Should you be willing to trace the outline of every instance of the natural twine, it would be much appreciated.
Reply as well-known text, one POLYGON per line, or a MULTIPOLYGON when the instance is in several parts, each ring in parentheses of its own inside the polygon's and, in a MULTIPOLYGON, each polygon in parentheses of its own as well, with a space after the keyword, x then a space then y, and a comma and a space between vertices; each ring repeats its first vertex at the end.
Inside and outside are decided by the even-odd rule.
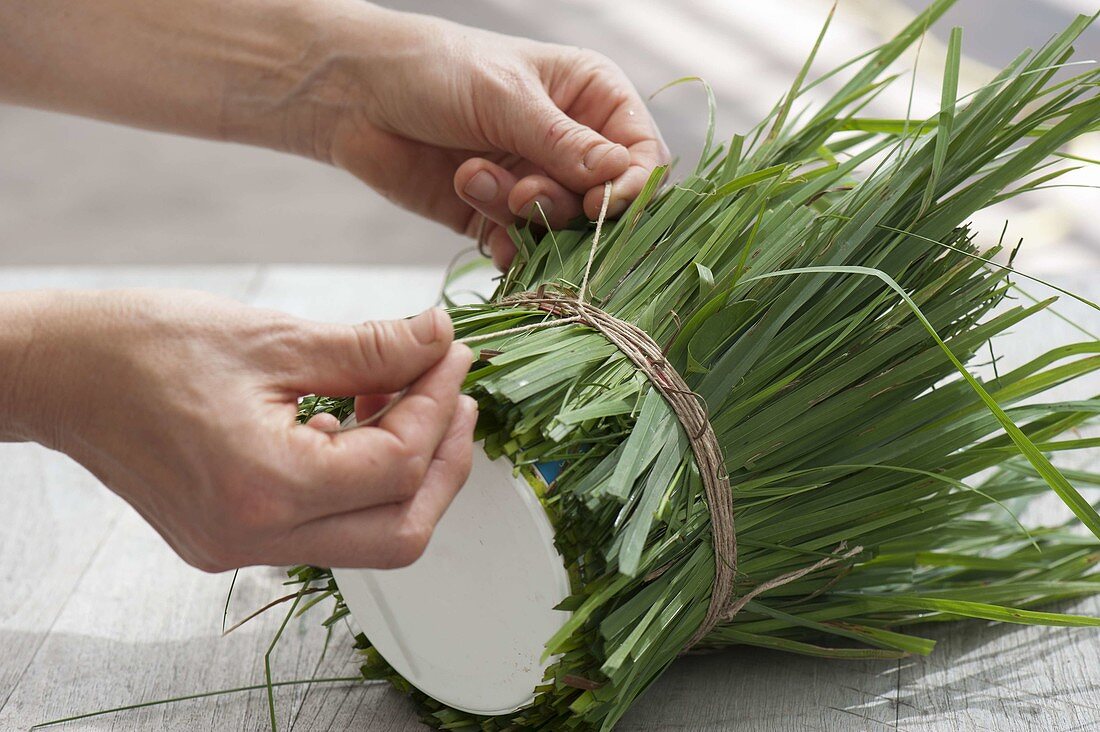
POLYGON ((710 515, 715 567, 711 596, 706 615, 685 648, 692 648, 721 623, 728 622, 759 594, 797 580, 824 567, 841 562, 861 552, 863 547, 856 547, 839 556, 835 553, 847 549, 842 542, 832 554, 811 565, 764 582, 739 597, 733 596, 737 565, 737 545, 732 494, 722 452, 701 397, 692 390, 668 360, 660 346, 643 330, 600 309, 586 300, 589 279, 612 191, 612 184, 607 182, 580 289, 576 296, 552 291, 545 287, 508 296, 494 304, 507 307, 533 307, 558 317, 554 319, 487 334, 470 336, 458 340, 467 344, 524 332, 579 323, 598 331, 632 361, 662 396, 684 428, 704 487, 710 515))

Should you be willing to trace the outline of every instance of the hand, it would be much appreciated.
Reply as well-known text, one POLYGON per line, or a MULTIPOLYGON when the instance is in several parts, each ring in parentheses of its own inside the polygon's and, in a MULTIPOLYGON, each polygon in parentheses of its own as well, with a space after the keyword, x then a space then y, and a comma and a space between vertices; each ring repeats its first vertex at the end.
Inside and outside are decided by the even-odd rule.
POLYGON ((14 43, 0 43, 0 99, 154 129, 258 145, 316 158, 345 168, 400 205, 473 236, 486 216, 489 242, 497 266, 507 267, 515 251, 503 227, 517 220, 560 227, 581 214, 597 217, 606 180, 615 186, 608 214, 617 216, 638 193, 654 168, 669 161, 669 154, 642 100, 618 66, 594 52, 499 35, 428 17, 388 10, 357 0, 102 0, 90 4, 59 0, 10 0, 0 3, 0 26, 14 43))
POLYGON ((71 455, 128 502, 192 565, 211 572, 255 564, 311 564, 344 567, 395 567, 411 563, 423 552, 434 525, 468 476, 477 404, 458 391, 472 360, 469 348, 455 343, 446 313, 434 309, 408 320, 350 326, 315 323, 194 292, 124 291, 101 293, 49 293, 0 297, 0 314, 18 307, 18 323, 33 317, 35 338, 22 350, 17 374, 4 370, 12 392, 2 405, 6 422, 20 421, 20 433, 7 436, 36 440, 71 455), (336 432, 294 422, 298 397, 310 393, 378 395, 408 390, 375 426, 336 432))
POLYGON ((638 93, 617 65, 594 52, 500 35, 428 17, 370 8, 362 26, 351 23, 348 31, 354 38, 361 27, 359 50, 321 76, 313 97, 330 101, 331 134, 323 146, 328 160, 350 171, 400 205, 475 237, 484 215, 490 224, 487 240, 497 267, 506 268, 516 252, 504 228, 516 220, 561 227, 582 213, 592 220, 598 215, 606 180, 614 181, 608 214, 618 216, 637 195, 655 167, 669 162, 669 152, 638 93))

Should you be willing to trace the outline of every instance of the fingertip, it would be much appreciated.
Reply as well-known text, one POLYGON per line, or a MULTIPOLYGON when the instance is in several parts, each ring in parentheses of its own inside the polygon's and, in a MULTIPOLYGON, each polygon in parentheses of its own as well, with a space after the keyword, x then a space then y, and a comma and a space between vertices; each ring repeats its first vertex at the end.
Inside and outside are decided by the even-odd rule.
POLYGON ((453 322, 448 312, 441 307, 436 307, 431 308, 432 316, 439 338, 445 342, 450 343, 454 340, 454 327, 453 322))
POLYGON ((454 343, 451 350, 457 354, 455 358, 466 364, 467 370, 474 363, 475 359, 473 351, 469 346, 463 343, 454 343))
POLYGON ((484 158, 475 157, 464 161, 456 170, 453 177, 454 190, 461 200, 487 218, 503 226, 507 226, 515 219, 508 207, 508 198, 517 180, 514 174, 497 164, 484 158))
MULTIPOLYGON (((605 194, 605 186, 601 186, 590 189, 585 195, 583 205, 584 212, 587 218, 593 221, 598 220, 602 207, 605 194)), ((613 183, 611 196, 608 202, 607 218, 614 218, 620 215, 626 210, 630 200, 625 194, 620 192, 613 183)))
POLYGON ((668 165, 672 159, 671 151, 663 137, 658 132, 658 163, 661 165, 668 165))
POLYGON ((517 252, 515 245, 505 229, 498 227, 489 233, 488 242, 491 258, 495 267, 503 273, 511 267, 517 252))
POLYGON ((432 307, 409 319, 409 326, 417 342, 425 346, 429 346, 437 344, 449 344, 453 339, 453 324, 448 314, 442 308, 432 307))
MULTIPOLYGON (((631 165, 624 173, 612 182, 612 190, 607 211, 608 218, 615 218, 622 215, 631 203, 641 192, 653 170, 639 165, 631 165)), ((605 192, 605 186, 599 186, 591 189, 585 194, 583 205, 585 214, 592 220, 596 220, 601 209, 605 192)))
POLYGON ((514 247, 509 247, 505 246, 500 248, 495 247, 491 249, 492 260, 495 268, 501 272, 505 272, 510 268, 516 254, 514 247))
POLYGON ((470 423, 471 429, 476 422, 479 410, 478 404, 476 400, 468 395, 463 394, 459 397, 461 413, 470 423))
POLYGON ((550 226, 550 220, 555 212, 555 205, 551 198, 544 194, 540 193, 528 198, 522 203, 512 203, 524 197, 518 196, 514 192, 509 198, 510 209, 519 217, 536 225, 550 226))
POLYGON ((305 424, 320 431, 328 433, 337 431, 340 427, 340 422, 334 415, 327 413, 313 415, 305 424))
POLYGON ((564 227, 581 213, 581 198, 548 176, 537 174, 533 174, 520 179, 509 194, 509 208, 518 216, 539 225, 554 229, 564 227))
POLYGON ((472 200, 482 202, 489 201, 496 197, 496 192, 495 188, 498 184, 486 159, 474 157, 464 161, 456 170, 453 177, 454 191, 465 200, 472 200))

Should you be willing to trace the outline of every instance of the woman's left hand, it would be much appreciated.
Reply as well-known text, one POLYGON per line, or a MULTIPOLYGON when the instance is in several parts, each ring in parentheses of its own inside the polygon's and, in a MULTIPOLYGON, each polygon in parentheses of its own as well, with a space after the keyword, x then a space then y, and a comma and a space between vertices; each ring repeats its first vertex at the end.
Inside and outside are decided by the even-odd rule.
POLYGON ((487 240, 497 267, 506 268, 515 251, 504 227, 517 220, 560 227, 582 214, 593 220, 598 215, 606 181, 614 182, 607 214, 617 216, 638 195, 654 168, 669 161, 669 153, 647 108, 624 73, 610 60, 592 51, 500 35, 425 16, 368 7, 364 17, 362 53, 345 56, 318 79, 319 99, 328 100, 335 112, 325 150, 331 162, 350 171, 399 205, 475 237, 485 216, 487 240))

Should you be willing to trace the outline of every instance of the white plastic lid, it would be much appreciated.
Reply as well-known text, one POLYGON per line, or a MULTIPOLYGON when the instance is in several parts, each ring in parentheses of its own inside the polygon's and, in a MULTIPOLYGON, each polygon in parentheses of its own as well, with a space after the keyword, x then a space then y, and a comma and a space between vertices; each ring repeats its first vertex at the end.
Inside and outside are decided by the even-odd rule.
POLYGON ((552 609, 570 594, 569 576, 553 543, 554 531, 541 505, 524 476, 514 477, 512 463, 504 457, 493 462, 475 445, 471 476, 439 523, 423 556, 411 566, 394 570, 333 570, 334 578, 355 621, 387 662, 414 686, 435 699, 460 710, 483 715, 507 714, 531 703, 546 667, 554 660, 540 661, 547 641, 568 619, 571 613, 552 609))

